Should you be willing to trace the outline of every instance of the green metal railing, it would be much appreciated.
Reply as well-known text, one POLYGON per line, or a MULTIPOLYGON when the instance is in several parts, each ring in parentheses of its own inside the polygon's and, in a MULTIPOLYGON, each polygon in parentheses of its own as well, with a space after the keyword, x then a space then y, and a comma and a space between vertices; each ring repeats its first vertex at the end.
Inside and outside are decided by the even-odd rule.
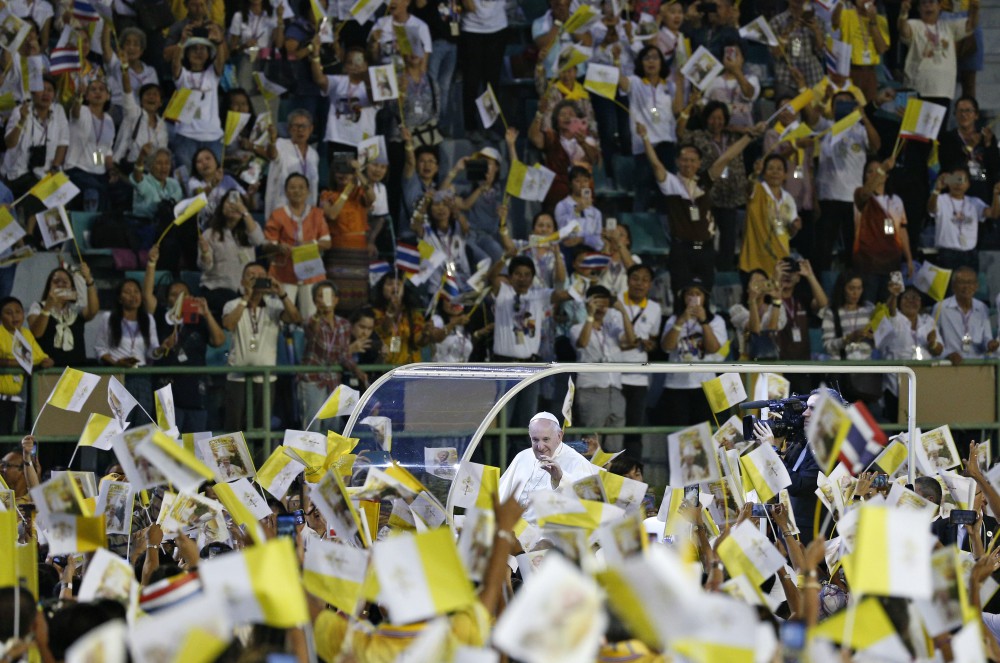
MULTIPOLYGON (((260 377, 266 385, 272 377, 322 372, 340 372, 342 368, 336 365, 323 366, 278 366, 256 367, 205 366, 195 367, 143 367, 123 370, 119 367, 91 366, 82 370, 98 375, 145 375, 149 376, 194 375, 210 376, 240 374, 249 378, 260 377)), ((283 430, 273 430, 271 424, 273 405, 270 389, 263 389, 261 401, 261 427, 254 427, 254 389, 246 389, 246 418, 245 437, 269 453, 283 437, 283 430)), ((978 422, 959 424, 947 421, 923 423, 935 426, 947 423, 954 429, 991 431, 996 439, 1000 439, 1000 359, 966 360, 962 366, 988 366, 994 370, 996 401, 988 419, 978 422)), ((586 428, 573 426, 572 436, 594 433, 613 435, 630 434, 668 434, 683 429, 677 426, 653 426, 586 428)), ((524 438, 527 434, 527 427, 507 427, 505 417, 499 416, 486 435, 499 440, 499 448, 505 449, 510 438, 524 438)), ((939 361, 883 361, 851 362, 837 361, 838 365, 872 365, 940 366, 948 363, 939 361)), ((39 380, 31 380, 30 396, 26 418, 30 425, 37 413, 33 405, 38 401, 39 380)), ((44 443, 76 443, 77 435, 44 436, 44 443)), ((397 367, 392 365, 362 365, 361 369, 370 374, 385 373, 397 367)), ((824 373, 825 362, 781 362, 787 364, 815 366, 817 375, 824 373)), ((60 375, 63 368, 37 369, 35 375, 60 375)), ((904 425, 892 423, 883 425, 886 431, 904 430, 904 425)), ((18 441, 19 435, 0 436, 0 443, 18 441)), ((920 385, 921 390, 933 389, 932 383, 924 381, 920 385)), ((0 374, 14 374, 20 372, 15 369, 0 369, 0 374)), ((400 431, 398 435, 405 438, 406 432, 400 431)), ((765 366, 771 362, 757 362, 765 366)))

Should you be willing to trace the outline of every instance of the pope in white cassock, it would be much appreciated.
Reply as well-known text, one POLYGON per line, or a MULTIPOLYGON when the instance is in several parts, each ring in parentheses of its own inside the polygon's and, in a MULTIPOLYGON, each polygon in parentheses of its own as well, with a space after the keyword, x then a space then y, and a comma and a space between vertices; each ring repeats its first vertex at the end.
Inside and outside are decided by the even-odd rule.
POLYGON ((581 454, 562 443, 563 433, 557 418, 548 412, 540 412, 532 417, 528 426, 531 447, 518 453, 499 480, 499 498, 501 503, 513 496, 526 509, 522 517, 529 522, 535 522, 534 510, 530 502, 531 493, 541 490, 556 490, 563 486, 567 488, 577 480, 598 473, 599 469, 581 454))

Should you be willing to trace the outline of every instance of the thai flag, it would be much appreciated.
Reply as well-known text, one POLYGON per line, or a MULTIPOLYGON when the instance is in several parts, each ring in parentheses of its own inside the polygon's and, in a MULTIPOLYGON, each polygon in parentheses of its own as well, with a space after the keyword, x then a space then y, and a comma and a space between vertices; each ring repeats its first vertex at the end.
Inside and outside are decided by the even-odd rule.
POLYGON ((448 300, 456 300, 460 295, 460 288, 454 276, 450 275, 447 275, 442 285, 442 295, 448 300))
POLYGON ((420 253, 417 247, 409 244, 399 243, 397 245, 395 265, 401 271, 410 274, 415 274, 419 272, 421 259, 420 253))
POLYGON ((390 265, 385 261, 378 261, 369 264, 369 276, 370 284, 373 288, 383 276, 391 271, 390 265))
POLYGON ((50 56, 50 62, 49 73, 53 75, 76 72, 81 69, 80 56, 78 49, 74 46, 64 46, 53 49, 50 56))
POLYGON ((866 471, 867 468, 883 450, 888 442, 886 434, 879 428, 874 418, 862 402, 858 402, 846 410, 851 420, 851 427, 839 450, 839 460, 844 463, 853 475, 866 471))
POLYGON ((610 262, 610 255, 594 252, 586 254, 581 264, 581 268, 594 269, 606 269, 610 262))
POLYGON ((837 57, 833 51, 828 48, 824 48, 824 59, 826 70, 828 74, 836 74, 837 72, 838 64, 837 57))
POLYGON ((95 22, 99 20, 100 16, 99 14, 91 3, 84 0, 74 0, 72 12, 73 17, 82 22, 95 22))

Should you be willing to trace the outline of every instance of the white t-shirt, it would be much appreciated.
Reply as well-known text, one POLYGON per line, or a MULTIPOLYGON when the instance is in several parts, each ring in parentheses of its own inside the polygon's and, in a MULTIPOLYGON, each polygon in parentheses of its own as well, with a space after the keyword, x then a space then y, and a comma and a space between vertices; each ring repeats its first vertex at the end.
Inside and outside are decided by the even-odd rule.
MULTIPOLYGON (((869 145, 866 129, 861 121, 847 130, 837 143, 833 145, 829 133, 822 138, 817 176, 818 186, 818 199, 825 200, 852 202, 855 190, 863 184, 863 173, 869 145)), ((831 124, 829 120, 822 120, 816 128, 818 132, 827 129, 831 124)))
POLYGON ((673 96, 676 92, 673 81, 661 81, 656 87, 637 76, 631 74, 628 78, 630 82, 628 92, 630 112, 630 127, 632 134, 632 153, 635 155, 644 153, 644 145, 635 128, 638 121, 646 127, 650 142, 654 145, 661 142, 676 142, 676 124, 673 112, 673 96))
MULTIPOLYGON (((622 361, 622 352, 620 345, 624 335, 624 325, 621 315, 617 310, 609 309, 606 313, 600 329, 592 325, 587 345, 582 348, 575 346, 586 323, 574 325, 570 331, 570 338, 576 348, 579 362, 586 363, 617 363, 622 361)), ((577 375, 576 389, 594 388, 621 387, 621 373, 581 373, 577 375)))
MULTIPOLYGON (((155 128, 150 127, 148 114, 138 104, 131 94, 123 98, 124 106, 124 116, 115 140, 114 154, 115 162, 126 161, 130 163, 134 163, 143 146, 151 142, 155 148, 168 148, 168 138, 166 122, 162 117, 156 116, 155 128)), ((151 71, 151 66, 146 68, 151 71)))
MULTIPOLYGON (((623 292, 619 297, 632 324, 634 334, 637 340, 657 339, 662 319, 662 309, 659 303, 647 298, 645 302, 631 303, 626 302, 626 292, 623 292)), ((644 349, 634 348, 621 351, 621 362, 645 364, 648 360, 648 354, 644 349)), ((645 374, 622 374, 622 385, 649 386, 649 376, 645 374)))
POLYGON ((88 107, 80 107, 80 114, 78 118, 70 122, 70 139, 66 157, 66 168, 78 168, 86 172, 101 175, 107 171, 104 159, 95 159, 95 153, 99 151, 104 155, 113 155, 115 138, 115 125, 108 112, 99 120, 93 115, 88 107))
POLYGON ((196 73, 183 67, 176 83, 177 88, 184 88, 192 90, 192 95, 200 95, 198 112, 191 122, 177 124, 176 133, 193 140, 209 142, 221 139, 223 134, 219 112, 219 85, 220 79, 215 71, 213 62, 209 62, 204 70, 196 73))
POLYGON ((352 83, 347 75, 327 76, 328 83, 327 94, 330 101, 327 125, 324 140, 332 142, 344 142, 350 144, 349 139, 345 140, 347 136, 357 134, 360 139, 361 134, 375 135, 375 112, 364 81, 352 83), (360 117, 356 121, 354 107, 361 107, 360 117))
MULTIPOLYGON (((669 353, 669 361, 679 363, 716 362, 723 361, 723 357, 717 354, 704 354, 703 347, 703 333, 701 325, 697 321, 687 320, 680 334, 677 347, 669 353)), ((678 389, 700 389, 703 382, 713 379, 717 376, 712 373, 695 373, 687 374, 665 374, 664 387, 678 389)), ((724 346, 728 338, 725 322, 720 315, 714 315, 709 325, 720 346, 724 346)), ((664 338, 669 334, 672 328, 677 322, 677 315, 671 315, 664 326, 664 338)))
MULTIPOLYGON (((394 27, 401 25, 394 22, 391 16, 386 15, 377 20, 370 34, 380 31, 379 40, 379 46, 380 64, 388 64, 392 62, 394 57, 400 55, 394 27)), ((410 15, 402 26, 406 31, 408 37, 412 42, 414 34, 418 36, 424 53, 428 54, 432 52, 432 42, 428 25, 416 16, 410 15)))
POLYGON ((946 21, 940 20, 933 26, 926 24, 920 19, 907 19, 912 36, 909 42, 903 40, 909 47, 904 69, 905 84, 914 89, 923 97, 942 97, 950 99, 954 98, 957 69, 956 42, 966 36, 966 18, 946 21))
MULTIPOLYGON (((232 366, 273 366, 276 362, 281 317, 284 311, 284 305, 280 299, 271 295, 263 297, 263 306, 256 308, 253 315, 245 307, 232 335, 232 340, 228 364, 232 366)), ((243 304, 240 297, 226 303, 223 309, 223 317, 243 304)), ((246 377, 242 374, 231 373, 226 377, 230 381, 244 382, 246 377)), ((263 381, 262 376, 254 376, 253 381, 259 383, 263 381)), ((270 381, 275 381, 277 376, 272 376, 270 381)))
MULTIPOLYGON (((44 165, 33 169, 34 174, 41 179, 50 168, 58 146, 68 146, 70 141, 69 128, 65 113, 61 105, 53 103, 50 109, 48 119, 44 124, 32 112, 32 117, 27 121, 16 146, 4 153, 2 172, 10 181, 27 173, 31 146, 46 146, 44 165)), ((21 119, 21 106, 16 106, 12 112, 7 125, 7 133, 12 132, 21 119)))
POLYGON ((552 289, 533 287, 524 294, 519 296, 508 283, 502 281, 495 302, 494 354, 523 359, 527 359, 539 353, 542 329, 546 319, 551 313, 551 303, 552 289))
POLYGON ((309 205, 314 206, 318 203, 318 153, 312 146, 308 146, 305 158, 291 140, 286 138, 278 138, 275 144, 277 158, 270 163, 265 194, 265 215, 268 219, 273 211, 287 202, 284 191, 285 180, 294 173, 304 174, 309 183, 309 196, 307 200, 309 205))
POLYGON ((748 97, 744 95, 739 83, 735 78, 727 79, 720 75, 715 78, 704 94, 705 99, 711 101, 720 101, 728 106, 731 116, 730 125, 744 127, 753 125, 752 105, 759 96, 760 92, 760 84, 757 76, 748 73, 745 77, 753 89, 752 95, 748 97))
POLYGON ((132 356, 138 360, 137 366, 143 366, 147 364, 147 360, 152 358, 152 353, 159 345, 155 322, 152 316, 146 313, 149 319, 149 344, 144 340, 137 321, 121 320, 122 332, 118 345, 112 345, 113 340, 111 334, 110 323, 111 311, 106 311, 99 314, 97 322, 97 333, 94 343, 95 355, 97 359, 109 354, 113 361, 132 356))
POLYGON ((275 15, 263 13, 256 15, 249 12, 245 20, 242 12, 236 12, 233 16, 230 27, 229 35, 238 37, 239 41, 244 44, 248 44, 256 39, 256 45, 261 48, 269 48, 271 44, 273 31, 277 28, 277 19, 275 15))
MULTIPOLYGON (((469 334, 463 326, 457 326, 452 333, 446 336, 444 340, 434 345, 432 361, 441 363, 450 362, 456 363, 467 362, 473 348, 473 343, 469 334)), ((432 323, 435 328, 444 329, 446 324, 439 314, 433 314, 432 323)))
POLYGON ((989 209, 986 203, 975 197, 966 195, 962 200, 956 200, 950 195, 938 196, 937 205, 937 212, 931 215, 936 220, 935 241, 935 247, 966 251, 976 248, 978 234, 978 225, 985 220, 985 211, 989 209))
POLYGON ((490 34, 498 32, 506 28, 508 24, 505 3, 501 0, 473 0, 476 9, 472 12, 463 11, 461 15, 461 29, 462 33, 490 34))

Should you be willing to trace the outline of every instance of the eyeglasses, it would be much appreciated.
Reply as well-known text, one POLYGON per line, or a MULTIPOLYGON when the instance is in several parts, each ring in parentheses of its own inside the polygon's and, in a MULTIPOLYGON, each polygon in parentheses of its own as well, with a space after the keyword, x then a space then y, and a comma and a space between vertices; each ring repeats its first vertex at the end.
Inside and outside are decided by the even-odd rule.
POLYGON ((0 469, 6 469, 10 468, 19 470, 23 470, 24 464, 22 463, 20 464, 10 463, 6 461, 0 461, 0 469))

